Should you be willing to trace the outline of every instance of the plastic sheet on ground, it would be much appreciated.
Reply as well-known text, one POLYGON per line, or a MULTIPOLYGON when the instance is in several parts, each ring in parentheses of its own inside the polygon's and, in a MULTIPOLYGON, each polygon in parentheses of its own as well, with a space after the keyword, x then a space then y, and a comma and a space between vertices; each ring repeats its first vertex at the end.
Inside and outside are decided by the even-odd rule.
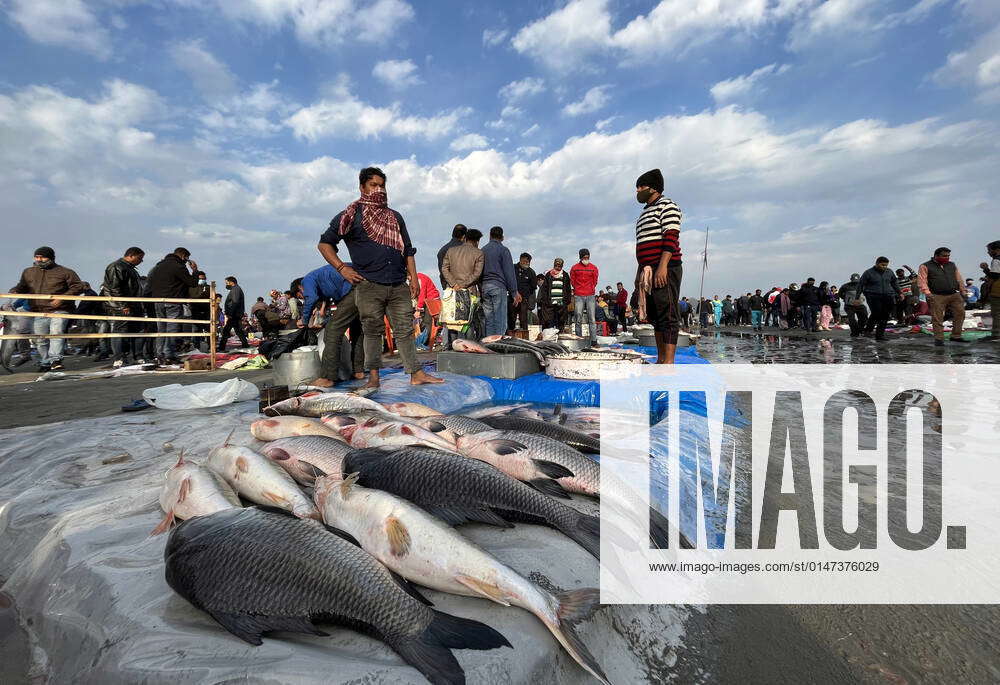
MULTIPOLYGON (((166 470, 176 461, 178 451, 199 462, 237 426, 234 441, 249 444, 248 424, 259 416, 256 403, 246 402, 219 408, 88 419, 0 431, 0 456, 4 477, 0 483, 0 642, 3 646, 0 682, 192 684, 196 683, 427 683, 382 643, 346 629, 324 626, 330 637, 280 633, 266 637, 261 647, 252 647, 233 636, 169 589, 164 580, 163 552, 166 537, 147 537, 162 516, 156 499, 166 470)), ((592 682, 564 652, 535 617, 524 611, 484 600, 427 592, 437 609, 488 623, 506 636, 515 647, 482 652, 455 650, 470 683, 543 683, 565 685, 592 682)), ((689 608, 670 606, 609 606, 580 627, 580 634, 615 683, 662 682, 676 661, 689 608)), ((596 563, 581 549, 553 529, 520 524, 511 530, 465 525, 460 531, 521 573, 551 588, 569 589, 596 585, 596 563)))
MULTIPOLYGON (((535 402, 553 404, 568 404, 582 406, 598 406, 600 402, 600 382, 558 379, 541 372, 512 380, 479 377, 492 387, 494 402, 535 402)), ((694 347, 677 348, 675 360, 677 364, 704 364, 708 362, 699 356, 694 347)), ((656 356, 656 348, 633 345, 625 345, 623 347, 656 356)))
POLYGON ((426 405, 443 413, 453 413, 466 406, 487 402, 493 400, 493 392, 490 384, 479 378, 444 372, 435 372, 434 375, 444 379, 445 383, 414 386, 410 384, 410 378, 407 373, 391 372, 380 375, 381 391, 368 397, 376 401, 385 403, 394 402, 414 402, 426 405))
POLYGON ((158 408, 177 410, 216 407, 257 398, 260 392, 255 385, 239 378, 233 378, 223 382, 210 382, 187 385, 173 384, 145 389, 142 394, 145 401, 158 408))

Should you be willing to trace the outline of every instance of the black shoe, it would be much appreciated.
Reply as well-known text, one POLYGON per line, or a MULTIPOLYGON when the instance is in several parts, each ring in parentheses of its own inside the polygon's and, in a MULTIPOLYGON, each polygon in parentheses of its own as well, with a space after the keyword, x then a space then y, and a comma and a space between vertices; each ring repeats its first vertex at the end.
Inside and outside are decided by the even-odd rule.
POLYGON ((962 343, 968 343, 972 341, 969 339, 961 338, 957 338, 951 337, 950 340, 951 342, 962 343))
POLYGON ((37 367, 37 371, 40 373, 46 373, 50 371, 51 370, 51 366, 47 364, 39 364, 37 367))
POLYGON ((165 364, 174 365, 179 365, 184 364, 182 360, 176 357, 170 357, 165 360, 165 364))
POLYGON ((943 347, 944 345, 944 341, 935 339, 934 342, 934 346, 939 347, 943 347))
POLYGON ((64 365, 63 365, 62 361, 54 361, 50 366, 51 370, 60 370, 64 369, 64 365))

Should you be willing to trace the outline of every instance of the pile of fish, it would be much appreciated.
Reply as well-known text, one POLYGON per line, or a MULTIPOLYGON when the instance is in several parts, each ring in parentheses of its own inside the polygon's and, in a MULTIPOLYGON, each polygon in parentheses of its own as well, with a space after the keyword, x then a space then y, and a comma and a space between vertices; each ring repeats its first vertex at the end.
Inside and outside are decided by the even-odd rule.
MULTIPOLYGON (((435 611, 412 584, 520 607, 535 615, 579 665, 602 683, 610 681, 575 631, 598 607, 598 590, 590 588, 554 593, 538 586, 462 536, 455 527, 470 522, 508 528, 523 524, 545 525, 560 532, 600 559, 599 519, 566 503, 575 494, 601 498, 603 504, 626 507, 635 498, 626 485, 599 471, 599 408, 557 408, 542 412, 525 405, 487 408, 461 415, 445 415, 423 405, 406 402, 386 404, 338 391, 292 397, 267 407, 263 418, 249 426, 255 446, 234 445, 232 434, 199 465, 182 455, 166 474, 160 502, 166 516, 154 532, 165 532, 175 524, 165 548, 166 578, 173 589, 236 636, 256 646, 268 631, 294 631, 322 636, 314 623, 334 623, 360 630, 383 641, 432 683, 464 683, 466 676, 450 650, 510 647, 506 638, 485 624, 435 611), (241 500, 258 505, 245 510, 241 500)), ((669 525, 657 511, 650 510, 651 539, 665 547, 669 525)))
POLYGON ((569 351, 567 347, 555 341, 530 341, 509 336, 495 335, 485 337, 478 343, 474 341, 465 339, 456 339, 452 344, 452 348, 456 351, 485 354, 496 353, 526 353, 534 355, 538 360, 540 365, 544 367, 548 356, 555 354, 563 354, 569 351))

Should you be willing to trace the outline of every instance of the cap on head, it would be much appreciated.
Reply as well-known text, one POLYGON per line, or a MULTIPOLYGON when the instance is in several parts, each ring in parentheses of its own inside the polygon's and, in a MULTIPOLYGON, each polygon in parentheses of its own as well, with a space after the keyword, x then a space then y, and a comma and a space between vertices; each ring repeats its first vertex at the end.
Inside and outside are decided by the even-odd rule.
POLYGON ((639 177, 636 182, 636 186, 637 188, 645 186, 650 188, 661 194, 664 188, 664 181, 662 173, 659 169, 653 169, 646 172, 639 177))
POLYGON ((807 279, 807 283, 814 283, 816 278, 810 277, 808 278, 807 279))
POLYGON ((579 258, 582 259, 585 257, 589 257, 590 255, 589 249, 583 248, 579 250, 579 258))
POLYGON ((43 246, 36 249, 33 256, 40 256, 47 259, 54 260, 55 258, 55 253, 53 248, 47 246, 43 246))

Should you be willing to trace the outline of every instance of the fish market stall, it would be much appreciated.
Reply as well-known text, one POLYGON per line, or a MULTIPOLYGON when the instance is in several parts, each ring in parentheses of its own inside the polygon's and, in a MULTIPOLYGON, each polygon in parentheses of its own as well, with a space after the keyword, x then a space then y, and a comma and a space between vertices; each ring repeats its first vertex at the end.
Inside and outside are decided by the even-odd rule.
MULTIPOLYGON (((185 460, 207 463, 210 451, 224 445, 262 449, 249 427, 261 418, 256 400, 219 407, 86 419, 0 431, 0 622, 0 642, 5 646, 0 681, 194 683, 231 681, 317 683, 426 683, 426 679, 383 642, 342 627, 317 623, 328 636, 281 632, 265 635, 261 646, 251 647, 171 589, 165 580, 164 551, 168 537, 149 535, 165 518, 159 502, 166 472, 185 460)), ((512 646, 485 650, 453 649, 469 683, 594 683, 531 612, 481 599, 421 589, 437 611, 480 622, 499 632, 512 646)), ((577 625, 578 634, 613 683, 660 682, 677 660, 691 609, 680 607, 611 606, 577 625)), ((585 549, 553 528, 521 524, 509 529, 472 523, 459 528, 461 534, 543 589, 553 594, 597 586, 597 565, 585 549)), ((485 379, 448 375, 446 385, 412 387, 403 373, 385 373, 381 392, 369 397, 391 407, 414 402, 447 414, 495 401, 495 386, 485 379)), ((571 503, 582 512, 594 512, 594 501, 575 495, 571 503)))

